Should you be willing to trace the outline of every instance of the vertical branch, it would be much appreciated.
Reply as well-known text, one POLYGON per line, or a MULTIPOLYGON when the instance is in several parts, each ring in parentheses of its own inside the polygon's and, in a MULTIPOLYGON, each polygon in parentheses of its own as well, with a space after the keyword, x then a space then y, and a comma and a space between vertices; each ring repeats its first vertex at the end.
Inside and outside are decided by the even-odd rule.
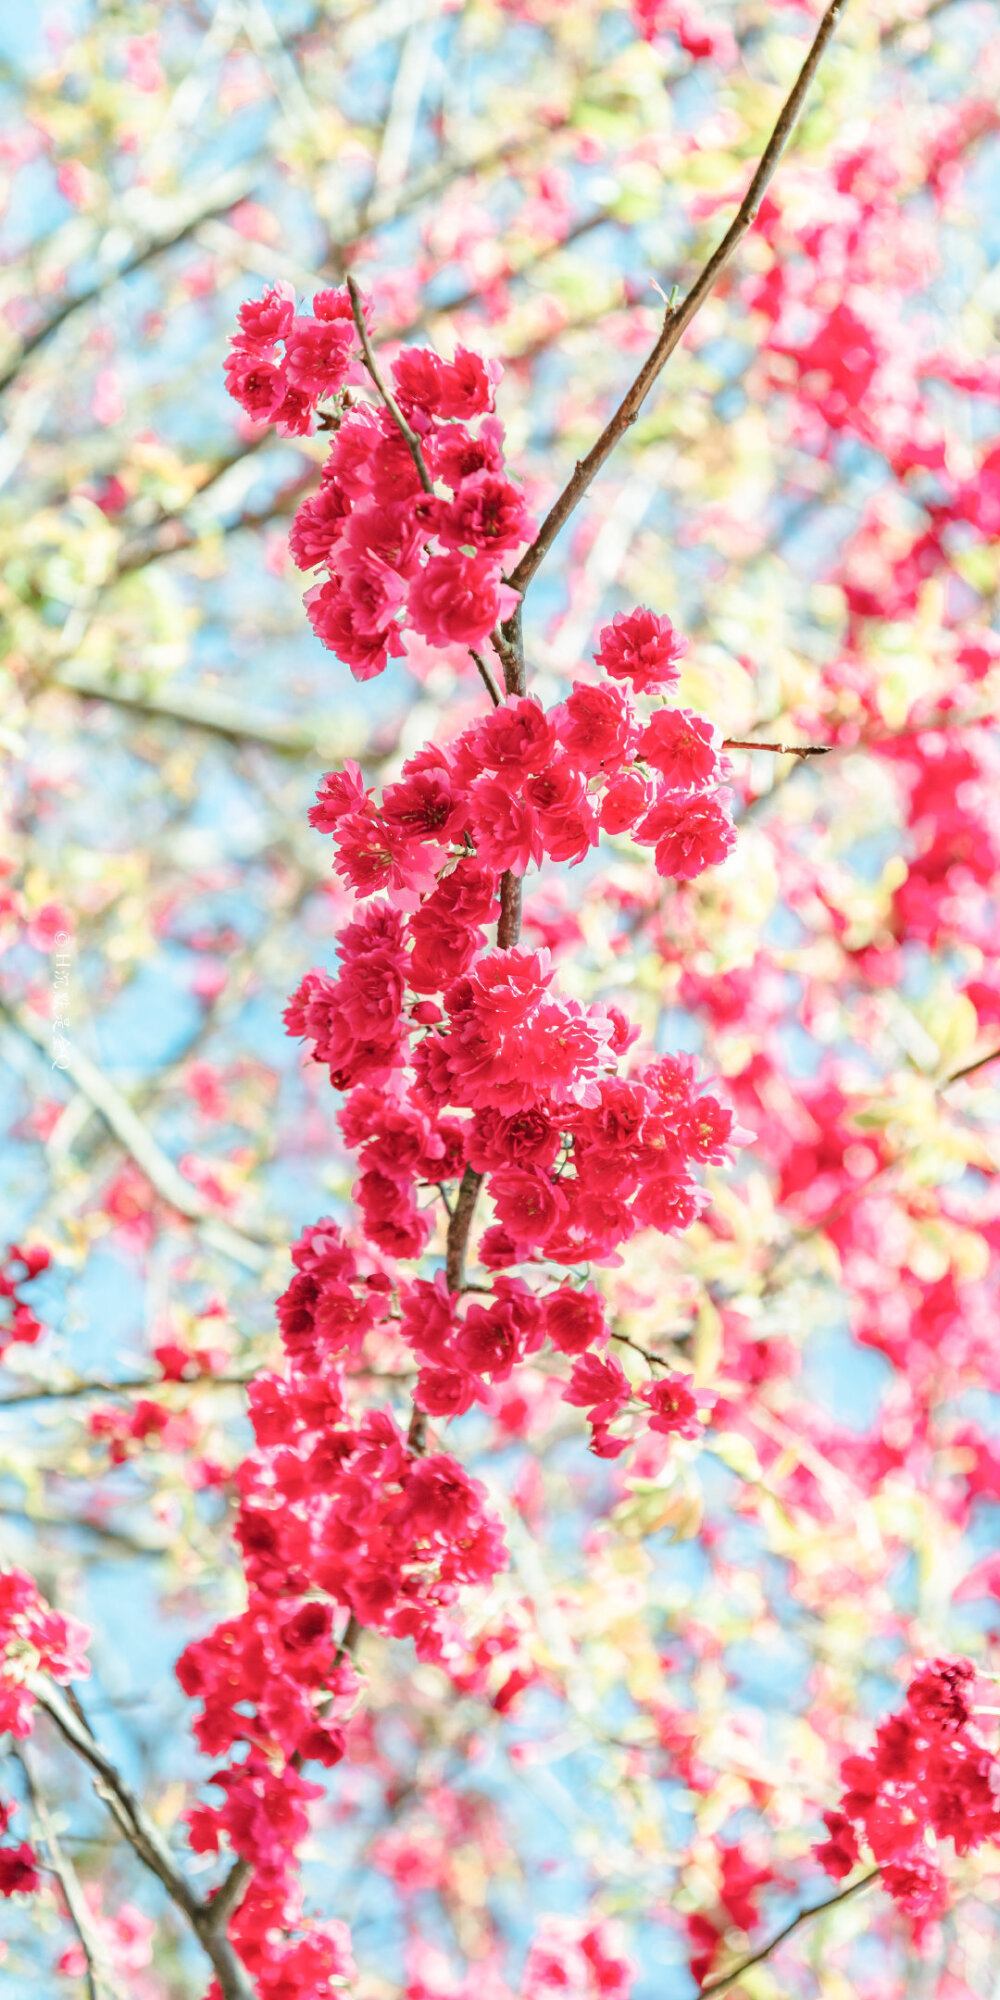
POLYGON ((346 283, 351 301, 353 315, 368 373, 384 405, 395 422, 411 453, 425 493, 433 494, 433 485, 425 463, 419 438, 406 419, 380 373, 371 345, 364 319, 363 303, 359 288, 353 276, 348 274, 346 283))

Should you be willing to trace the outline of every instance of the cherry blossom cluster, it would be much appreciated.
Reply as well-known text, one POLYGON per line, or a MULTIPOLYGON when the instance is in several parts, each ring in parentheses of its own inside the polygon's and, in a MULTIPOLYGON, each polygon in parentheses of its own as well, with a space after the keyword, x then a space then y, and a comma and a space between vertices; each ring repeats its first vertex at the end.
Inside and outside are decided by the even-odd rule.
POLYGON ((428 745, 405 762, 399 779, 376 801, 353 763, 324 780, 310 815, 312 824, 334 837, 337 871, 360 898, 384 889, 397 900, 422 898, 444 872, 436 899, 421 908, 411 937, 425 966, 424 990, 442 985, 432 942, 444 933, 453 972, 466 970, 492 911, 489 880, 508 870, 519 876, 543 861, 577 864, 601 837, 629 832, 640 845, 652 848, 657 873, 684 881, 725 860, 735 841, 720 733, 707 719, 677 706, 657 705, 643 722, 623 688, 609 682, 628 680, 639 693, 661 692, 676 681, 684 645, 667 620, 639 607, 604 629, 595 663, 609 676, 595 685, 575 681, 567 700, 548 712, 531 696, 511 696, 446 746, 428 745), (449 875, 457 858, 467 863, 455 881, 449 875))
MULTIPOLYGON (((47 1674, 54 1681, 64 1685, 72 1679, 90 1674, 86 1652, 90 1632, 77 1619, 55 1611, 42 1597, 31 1577, 19 1569, 0 1572, 0 1733, 7 1731, 17 1738, 26 1738, 33 1729, 36 1698, 27 1680, 34 1674, 47 1674)), ((14 1808, 0 1799, 0 1896, 33 1892, 41 1885, 33 1850, 27 1841, 4 1842, 14 1808)))
POLYGON ((23 1247, 10 1245, 0 1267, 0 1323, 0 1358, 11 1344, 18 1342, 28 1344, 36 1342, 44 1330, 43 1324, 22 1295, 24 1288, 49 1267, 51 1253, 42 1246, 23 1247))
POLYGON ((44 1672, 60 1685, 90 1673, 86 1653, 90 1633, 80 1621, 54 1610, 40 1594, 32 1578, 21 1570, 13 1569, 0 1573, 0 1731, 7 1730, 19 1738, 29 1735, 33 1726, 35 1697, 26 1683, 29 1675, 44 1672))
POLYGON ((861 1842, 865 1843, 880 1866, 882 1885, 919 1928, 948 1907, 947 1881, 928 1834, 937 1842, 950 1838, 958 1855, 1000 1837, 1000 1758, 986 1746, 975 1720, 976 1668, 967 1660, 936 1660, 921 1668, 909 1684, 903 1709, 878 1727, 874 1749, 868 1756, 850 1756, 841 1770, 847 1788, 839 1811, 824 1814, 829 1838, 815 1850, 827 1871, 838 1879, 849 1875, 861 1857, 861 1842))
POLYGON ((208 1780, 224 1795, 222 1805, 199 1805, 188 1817, 195 1850, 216 1854, 223 1839, 253 1866, 253 1879, 229 1931, 264 1999, 321 1994, 351 1973, 346 1927, 305 1921, 295 1871, 296 1849, 308 1831, 307 1805, 322 1789, 301 1776, 302 1762, 336 1765, 344 1750, 343 1724, 357 1701, 358 1677, 334 1630, 335 1615, 415 1640, 423 1657, 442 1658, 449 1609, 464 1586, 489 1581, 505 1561, 502 1532, 485 1508, 483 1490, 448 1453, 413 1451, 388 1411, 370 1411, 354 1422, 346 1409, 341 1364, 386 1317, 390 1304, 388 1284, 369 1259, 356 1256, 334 1224, 322 1222, 307 1230, 292 1254, 298 1270, 278 1308, 289 1366, 286 1375, 265 1373, 250 1388, 251 1413, 258 1448, 239 1468, 240 1509, 236 1528, 250 1592, 246 1611, 187 1648, 177 1666, 182 1687, 201 1704, 194 1731, 205 1753, 228 1759, 208 1780))
MULTIPOLYGON (((617 1457, 642 1425, 669 1437, 696 1435, 705 1420, 686 1376, 666 1372, 637 1391, 608 1349, 612 1334, 598 1289, 578 1276, 586 1262, 613 1262, 636 1230, 683 1231, 705 1204, 697 1173, 741 1140, 730 1112, 700 1088, 688 1057, 626 1058, 639 1034, 615 1005, 584 1005, 560 992, 549 952, 522 949, 511 912, 529 866, 578 863, 604 834, 632 833, 664 876, 685 881, 726 856, 734 840, 719 734, 706 719, 667 703, 685 646, 668 619, 638 607, 603 629, 593 669, 552 711, 515 691, 445 746, 425 745, 376 798, 353 763, 324 778, 310 820, 333 839, 337 869, 357 900, 337 939, 337 972, 310 971, 287 1007, 286 1025, 330 1072, 345 1142, 358 1155, 355 1237, 324 1219, 293 1246, 294 1277, 277 1305, 286 1366, 256 1379, 249 1394, 256 1447, 236 1471, 247 1608, 183 1653, 178 1676, 199 1709, 195 1728, 222 1803, 200 1804, 189 1815, 191 1844, 204 1853, 228 1847, 252 1865, 251 1885, 228 1928, 263 1994, 303 2000, 344 1976, 348 1950, 340 1929, 304 1924, 294 1864, 317 1788, 301 1775, 304 1763, 336 1764, 359 1686, 347 1649, 358 1626, 407 1639, 464 1687, 484 1688, 495 1661, 496 1701, 510 1700, 535 1672, 509 1619, 470 1653, 460 1603, 506 1565, 504 1536, 481 1485, 425 1429, 495 1399, 519 1368, 547 1355, 567 1401, 589 1413, 593 1450, 617 1457), (370 1358, 371 1344, 412 1354, 417 1382, 408 1432, 389 1408, 355 1407, 351 1380, 370 1358), (431 1243, 434 1204, 466 1218, 461 1263, 479 1193, 493 1208, 476 1231, 475 1254, 490 1283, 467 1288, 452 1264, 428 1277, 411 1269, 431 1243)), ((461 349, 449 363, 427 350, 403 350, 391 367, 396 400, 360 404, 344 397, 358 331, 350 293, 318 295, 308 322, 281 291, 243 312, 227 374, 247 410, 289 427, 334 395, 331 448, 318 493, 299 510, 291 536, 296 561, 328 572, 306 601, 314 628, 358 678, 382 671, 407 625, 433 645, 481 644, 516 603, 500 564, 533 530, 521 494, 503 473, 501 430, 493 412, 494 367, 461 349)), ((554 1927, 529 1959, 526 1990, 618 1995, 629 1971, 592 1926, 554 1927)), ((131 1427, 110 1426, 113 1450, 128 1450, 131 1427)))
POLYGON ((627 2000, 638 1968, 623 1950, 615 1925, 609 1922, 588 1923, 564 1917, 543 1918, 526 1960, 521 1989, 522 2000, 627 2000))
POLYGON ((353 1973, 348 1930, 338 1919, 322 1923, 305 1917, 296 1872, 296 1852, 308 1831, 307 1805, 321 1795, 321 1787, 302 1777, 299 1767, 306 1760, 333 1767, 343 1754, 343 1733, 337 1718, 346 1715, 356 1699, 357 1675, 332 1638, 332 1607, 317 1600, 281 1600, 252 1592, 247 1610, 186 1649, 176 1667, 182 1688, 201 1703, 194 1734, 208 1756, 227 1755, 228 1761, 207 1781, 222 1794, 222 1805, 196 1805, 188 1814, 189 1840, 196 1853, 218 1854, 222 1839, 253 1868, 250 1883, 229 1930, 262 2000, 307 2000, 332 1993, 353 1973))
POLYGON ((326 398, 336 396, 357 374, 358 337, 349 294, 343 289, 327 289, 314 294, 312 314, 296 313, 291 287, 277 284, 260 301, 245 301, 238 309, 239 328, 224 368, 229 392, 254 422, 273 424, 285 437, 311 434, 318 404, 326 398))
POLYGON ((41 1882, 36 1854, 30 1843, 24 1840, 7 1840, 3 1838, 7 1833, 16 1808, 13 1804, 0 1799, 0 1895, 7 1897, 17 1894, 29 1894, 39 1890, 41 1882))
MULTIPOLYGON (((404 651, 403 631, 408 628, 433 645, 479 646, 518 602, 503 578, 502 563, 535 532, 522 492, 504 473, 502 427, 494 413, 499 366, 460 346, 449 362, 427 348, 402 349, 391 366, 396 401, 413 443, 386 406, 340 398, 319 491, 298 509, 289 538, 293 558, 302 571, 324 570, 326 577, 306 594, 306 609, 315 633, 360 680, 368 680, 404 651)), ((284 432, 310 430, 316 405, 324 397, 338 397, 350 375, 357 332, 347 289, 316 294, 313 319, 296 315, 292 299, 279 289, 241 310, 241 329, 226 367, 230 391, 255 420, 276 423, 284 432), (277 340, 284 340, 284 360, 276 359, 277 340)))

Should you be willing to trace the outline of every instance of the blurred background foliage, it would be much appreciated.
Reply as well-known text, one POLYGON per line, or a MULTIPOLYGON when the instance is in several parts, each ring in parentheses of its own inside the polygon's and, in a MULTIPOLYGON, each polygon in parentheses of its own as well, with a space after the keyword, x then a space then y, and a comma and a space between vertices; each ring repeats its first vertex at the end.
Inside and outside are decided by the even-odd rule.
MULTIPOLYGON (((352 1178, 325 1089, 283 1034, 280 1010, 306 966, 328 962, 346 900, 304 815, 321 770, 358 756, 370 781, 480 703, 468 662, 420 648, 362 687, 311 637, 286 542, 289 512, 317 477, 324 444, 242 429, 220 372, 238 301, 280 278, 302 295, 353 270, 375 297, 381 338, 468 344, 501 359, 509 460, 544 507, 655 336, 663 292, 691 277, 728 220, 801 59, 809 13, 768 0, 734 0, 714 13, 734 44, 725 61, 695 59, 669 34, 643 41, 627 9, 593 0, 377 0, 361 7, 282 0, 46 0, 0 23, 0 600, 4 800, 0 1066, 4 1239, 49 1242, 56 1262, 37 1290, 50 1336, 6 1355, 0 1428, 2 1550, 95 1627, 95 1711, 120 1762, 169 1826, 197 1764, 170 1666, 182 1641, 236 1601, 226 1479, 248 1436, 238 1383, 269 1357, 289 1238, 321 1212, 345 1213, 352 1178), (209 1352, 214 1379, 161 1391, 170 1419, 128 1429, 142 1386, 113 1397, 89 1385, 158 1383, 155 1346, 209 1352), (66 961, 64 1050, 52 1041, 58 951, 66 961), (93 1413, 123 1411, 118 1465, 93 1413)), ((527 638, 535 693, 555 701, 613 610, 645 601, 692 636, 681 695, 737 737, 837 743, 827 758, 740 757, 741 842, 732 863, 670 899, 625 841, 566 881, 533 883, 526 936, 562 947, 576 991, 625 1001, 660 1047, 690 1047, 730 1079, 768 1057, 759 1143, 714 1190, 721 1218, 609 1279, 625 1330, 679 1344, 706 1383, 726 1382, 727 1313, 801 1352, 801 1373, 761 1394, 754 1421, 677 1450, 670 1481, 629 1481, 590 1458, 559 1401, 536 1460, 493 1418, 462 1419, 458 1448, 506 1500, 515 1563, 506 1590, 537 1679, 509 1719, 378 1641, 364 1649, 374 1694, 309 1855, 307 1882, 320 1907, 351 1922, 367 1995, 402 1992, 410 1933, 473 1965, 521 1950, 539 1912, 599 1906, 629 1919, 643 1967, 636 2000, 693 1993, 679 1916, 716 1905, 713 1837, 770 1838, 781 1865, 800 1859, 835 1788, 842 1716, 868 1724, 895 1697, 897 1659, 913 1650, 980 1649, 996 1610, 950 1593, 994 1538, 1000 1485, 952 1508, 964 1424, 995 1431, 993 1250, 998 1098, 990 1072, 948 1085, 1000 1032, 966 989, 993 972, 990 897, 932 935, 895 921, 915 834, 897 764, 856 742, 919 729, 940 708, 992 714, 997 525, 954 506, 940 563, 913 554, 948 481, 899 445, 936 426, 952 452, 949 493, 981 465, 1000 424, 1000 393, 917 365, 942 350, 988 370, 1000 303, 996 10, 987 0, 932 7, 926 26, 881 0, 848 13, 774 192, 781 221, 754 233, 534 588, 527 638), (802 385, 809 365, 763 350, 758 286, 778 258, 807 310, 864 297, 881 348, 872 408, 838 421, 802 385), (900 1356, 858 1338, 845 1254, 865 1292, 971 1285, 981 1337, 912 1386, 900 1356), (882 1179, 862 1241, 825 1226, 870 1174, 882 1179), (694 1741, 708 1785, 689 1788, 681 1747, 694 1741), (970 630, 986 648, 982 675, 960 656, 970 630), (860 184, 830 166, 858 155, 860 184)), ((988 1995, 996 1978, 996 1859, 977 1857, 934 1962, 860 1902, 810 1931, 789 1963, 796 1994, 988 1995)), ((135 1960, 137 1998, 201 1992, 183 1937, 108 1841, 101 1809, 54 1759, 51 1780, 81 1872, 161 1923, 154 1970, 135 1960)), ((9 1910, 0 1991, 75 1992, 57 1943, 9 1910)), ((775 1922, 796 1906, 791 1874, 763 1898, 775 1922)), ((745 1990, 759 2000, 793 1990, 763 1966, 745 1990)), ((998 772, 978 729, 983 785, 998 772)))

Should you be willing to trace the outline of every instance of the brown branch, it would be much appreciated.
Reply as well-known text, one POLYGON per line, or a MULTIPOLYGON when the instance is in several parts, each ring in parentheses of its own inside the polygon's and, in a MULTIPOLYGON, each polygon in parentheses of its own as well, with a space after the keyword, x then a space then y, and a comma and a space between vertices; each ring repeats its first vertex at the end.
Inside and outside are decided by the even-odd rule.
POLYGON ((588 454, 577 463, 573 474, 544 520, 537 537, 519 561, 508 581, 522 593, 602 465, 637 417, 646 396, 758 214, 761 199, 796 124, 802 104, 847 0, 831 0, 797 79, 785 103, 733 223, 679 306, 667 310, 660 336, 617 409, 588 454))
POLYGON ((158 1879, 178 1909, 182 1912, 213 1966, 224 2000, 255 2000, 253 1985, 234 1948, 211 1918, 211 1903, 202 1903, 176 1864, 158 1828, 94 1736, 76 1696, 66 1695, 43 1675, 29 1673, 25 1682, 68 1744, 97 1775, 96 1790, 140 1860, 158 1879))
POLYGON ((700 1987, 698 2000, 709 2000, 709 1996, 720 1995, 728 1991, 747 1971, 768 1959, 783 1942, 801 1926, 852 1897, 877 1879, 882 1871, 876 1867, 827 1899, 802 1909, 768 1942, 742 1960, 728 1972, 700 1987))
POLYGON ((802 758, 829 754, 836 746, 830 745, 791 745, 773 741, 758 741, 735 739, 724 739, 722 748, 728 750, 736 749, 750 751, 761 750, 780 755, 791 755, 802 758))
POLYGON ((502 698, 485 661, 477 651, 470 647, 470 652, 494 706, 500 706, 502 698))
POLYGON ((387 387, 379 371, 365 326, 362 297, 356 281, 349 273, 346 282, 351 301, 354 320, 362 347, 366 367, 379 396, 395 422, 411 453, 425 493, 433 494, 433 485, 424 460, 419 437, 406 420, 395 399, 387 387))
MULTIPOLYGON (((180 1172, 149 1131, 129 1101, 108 1076, 83 1052, 68 1044, 61 1066, 169 1207, 200 1227, 207 1240, 238 1262, 253 1270, 264 1270, 280 1241, 280 1236, 236 1227, 213 1207, 180 1172)), ((48 1049, 49 1030, 26 1009, 15 1006, 0 995, 0 1012, 40 1048, 48 1049)))
POLYGON ((95 1395, 115 1396, 127 1393, 188 1387, 194 1389, 213 1384, 220 1387, 245 1386, 255 1379, 255 1371, 234 1374, 215 1374, 204 1372, 177 1380, 170 1380, 161 1375, 132 1377, 115 1380, 91 1380, 79 1379, 63 1386, 49 1383, 0 1397, 0 1410, 45 1401, 68 1401, 95 1395))
POLYGON ((463 1287, 466 1249, 474 1211, 483 1176, 467 1165, 462 1178, 447 1232, 446 1247, 446 1275, 449 1291, 459 1293, 463 1287))
POLYGON ((13 383, 26 361, 76 312, 95 302, 116 284, 132 275, 158 256, 178 246, 192 236, 207 222, 229 213, 237 202, 246 196, 245 176, 240 176, 244 183, 238 192, 229 192, 227 198, 189 218, 166 235, 151 239, 142 249, 80 291, 73 294, 51 313, 47 319, 22 341, 15 359, 0 376, 0 394, 13 383))
POLYGON ((499 949, 510 949, 518 942, 522 915, 522 878, 508 869, 501 878, 500 889, 501 913, 497 930, 497 944, 499 949))
POLYGON ((948 1088, 951 1084, 976 1072, 985 1066, 1000 1058, 1000 1048, 995 1048, 977 1059, 953 1072, 940 1083, 938 1088, 942 1090, 948 1088))
POLYGON ((76 1934, 85 1962, 84 1976, 88 2000, 101 2000, 102 1994, 110 1994, 113 2000, 124 2000, 122 1988, 106 1960, 101 1941, 94 1931, 93 1919, 72 1861, 62 1851, 35 1773, 32 1754, 26 1742, 13 1745, 13 1753, 21 1765, 32 1813, 38 1824, 48 1859, 46 1865, 59 1883, 69 1920, 76 1934))

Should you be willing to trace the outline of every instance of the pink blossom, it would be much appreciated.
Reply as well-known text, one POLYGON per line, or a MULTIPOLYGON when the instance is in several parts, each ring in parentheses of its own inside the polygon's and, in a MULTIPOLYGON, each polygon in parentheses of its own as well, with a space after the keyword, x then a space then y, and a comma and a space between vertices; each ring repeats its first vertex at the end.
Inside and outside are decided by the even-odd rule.
MULTIPOLYGON (((331 580, 316 586, 306 594, 305 603, 308 618, 317 636, 328 649, 336 653, 357 680, 369 680, 384 671, 390 658, 401 655, 405 651, 398 627, 388 618, 381 630, 361 630, 350 592, 337 581, 331 580)), ((372 607, 371 597, 366 603, 362 592, 361 616, 366 626, 370 623, 372 607)), ((385 589, 385 601, 388 609, 389 590, 385 589)))
POLYGON ((410 585, 408 615, 415 630, 436 645, 458 643, 473 646, 481 645, 495 625, 513 611, 518 601, 516 593, 502 582, 498 566, 486 555, 468 557, 456 551, 432 557, 410 585))
POLYGON ((580 769, 592 775, 603 770, 609 776, 619 771, 634 750, 639 732, 628 696, 616 687, 603 685, 591 686, 576 681, 565 703, 553 712, 552 718, 564 748, 571 759, 580 769))
POLYGON ((649 811, 637 827, 635 836, 638 841, 655 846, 655 865, 660 875, 682 880, 692 879, 706 868, 722 863, 736 842, 736 829, 721 795, 697 796, 689 800, 679 800, 668 794, 658 795, 649 811))
POLYGON ((639 753, 661 776, 660 791, 681 794, 704 790, 716 783, 720 773, 719 745, 722 733, 705 718, 680 708, 662 708, 655 711, 639 740, 639 753))
POLYGON ((439 539, 452 549, 468 546, 495 553, 515 549, 532 537, 536 524, 527 509, 523 494, 513 483, 496 472, 484 469, 463 480, 454 499, 449 502, 438 502, 433 518, 435 531, 439 539))
POLYGON ((628 613, 617 613, 611 625, 603 628, 599 636, 600 649, 595 660, 616 680, 629 680, 638 694, 674 685, 679 677, 679 662, 687 648, 687 641, 676 633, 669 620, 643 607, 628 613))

